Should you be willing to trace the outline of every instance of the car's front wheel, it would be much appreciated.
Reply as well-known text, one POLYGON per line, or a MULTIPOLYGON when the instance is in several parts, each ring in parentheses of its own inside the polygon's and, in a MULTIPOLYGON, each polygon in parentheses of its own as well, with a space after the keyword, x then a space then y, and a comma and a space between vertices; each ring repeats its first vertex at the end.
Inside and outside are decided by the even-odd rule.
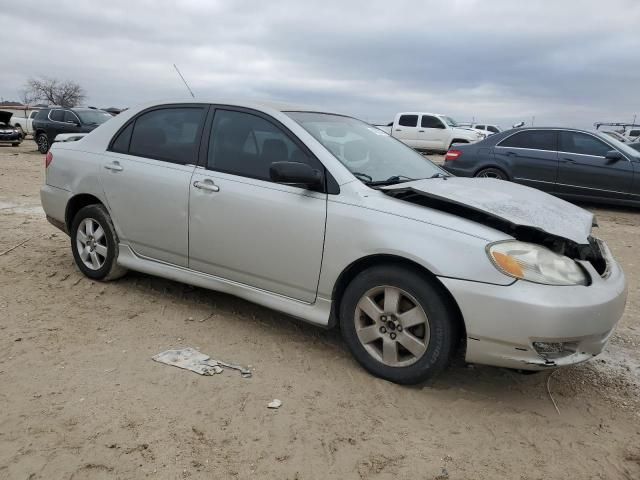
POLYGON ((35 142, 36 141, 38 147, 38 151, 43 154, 47 153, 49 149, 49 142, 47 137, 45 133, 41 133, 36 136, 35 142))
POLYGON ((366 369, 377 376, 401 384, 415 384, 429 379, 447 366, 458 342, 458 335, 456 311, 452 308, 442 289, 431 280, 414 270, 393 266, 380 266, 368 269, 358 275, 346 288, 340 306, 340 324, 343 337, 355 358, 366 369))
POLYGON ((71 246, 75 262, 79 269, 89 278, 106 281, 118 278, 125 274, 127 270, 117 264, 118 250, 118 238, 109 214, 104 206, 96 204, 84 207, 76 214, 73 220, 71 230, 71 246))

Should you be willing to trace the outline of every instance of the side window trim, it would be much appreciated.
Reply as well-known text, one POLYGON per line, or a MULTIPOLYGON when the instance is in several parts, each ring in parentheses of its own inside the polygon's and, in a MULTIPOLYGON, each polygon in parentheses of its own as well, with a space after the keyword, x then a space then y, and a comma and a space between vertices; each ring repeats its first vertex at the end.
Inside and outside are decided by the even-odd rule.
MULTIPOLYGON (((339 194, 340 190, 339 186, 329 171, 311 150, 287 127, 275 118, 263 112, 249 108, 237 106, 220 104, 211 104, 205 123, 205 127, 201 138, 200 149, 197 166, 212 172, 217 172, 217 170, 209 169, 207 165, 210 141, 212 133, 214 117, 217 111, 232 111, 254 115, 270 123, 282 131, 285 136, 297 147, 310 158, 320 166, 325 178, 325 187, 322 193, 333 194, 339 194)), ((268 180, 256 178, 219 171, 219 173, 238 176, 244 178, 272 183, 268 180)))

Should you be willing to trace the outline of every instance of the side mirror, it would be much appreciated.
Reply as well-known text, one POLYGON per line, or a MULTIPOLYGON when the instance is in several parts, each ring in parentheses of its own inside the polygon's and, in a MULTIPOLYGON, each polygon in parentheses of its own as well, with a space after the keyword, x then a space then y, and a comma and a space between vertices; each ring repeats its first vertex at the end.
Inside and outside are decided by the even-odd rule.
POLYGON ((270 170, 270 177, 272 181, 279 183, 291 185, 304 186, 308 188, 318 188, 323 186, 323 176, 321 172, 304 163, 298 162, 281 161, 271 163, 270 170))
POLYGON ((605 154, 605 158, 608 160, 615 161, 621 160, 624 158, 622 154, 619 151, 615 150, 610 150, 605 154))

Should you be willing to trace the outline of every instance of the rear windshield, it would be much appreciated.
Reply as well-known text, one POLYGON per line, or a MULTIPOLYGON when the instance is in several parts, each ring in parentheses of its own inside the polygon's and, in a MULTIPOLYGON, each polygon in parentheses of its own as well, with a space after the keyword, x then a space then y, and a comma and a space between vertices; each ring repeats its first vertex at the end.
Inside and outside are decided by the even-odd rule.
POLYGON ((99 125, 103 123, 112 118, 112 117, 109 113, 99 110, 73 110, 80 118, 83 124, 92 125, 99 125))

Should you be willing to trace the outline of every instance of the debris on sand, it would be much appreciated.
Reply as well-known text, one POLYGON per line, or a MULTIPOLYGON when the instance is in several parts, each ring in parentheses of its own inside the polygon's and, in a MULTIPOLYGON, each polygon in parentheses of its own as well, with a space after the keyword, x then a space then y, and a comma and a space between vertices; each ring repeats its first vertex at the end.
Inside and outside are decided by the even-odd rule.
POLYGON ((165 364, 192 371, 201 375, 209 376, 222 373, 224 368, 227 368, 239 371, 242 377, 247 378, 251 377, 252 373, 249 369, 236 365, 213 359, 193 348, 189 347, 181 349, 168 350, 151 357, 154 361, 165 364))
POLYGON ((277 409, 281 407, 282 405, 282 401, 278 399, 275 399, 268 403, 267 407, 271 409, 277 409))

